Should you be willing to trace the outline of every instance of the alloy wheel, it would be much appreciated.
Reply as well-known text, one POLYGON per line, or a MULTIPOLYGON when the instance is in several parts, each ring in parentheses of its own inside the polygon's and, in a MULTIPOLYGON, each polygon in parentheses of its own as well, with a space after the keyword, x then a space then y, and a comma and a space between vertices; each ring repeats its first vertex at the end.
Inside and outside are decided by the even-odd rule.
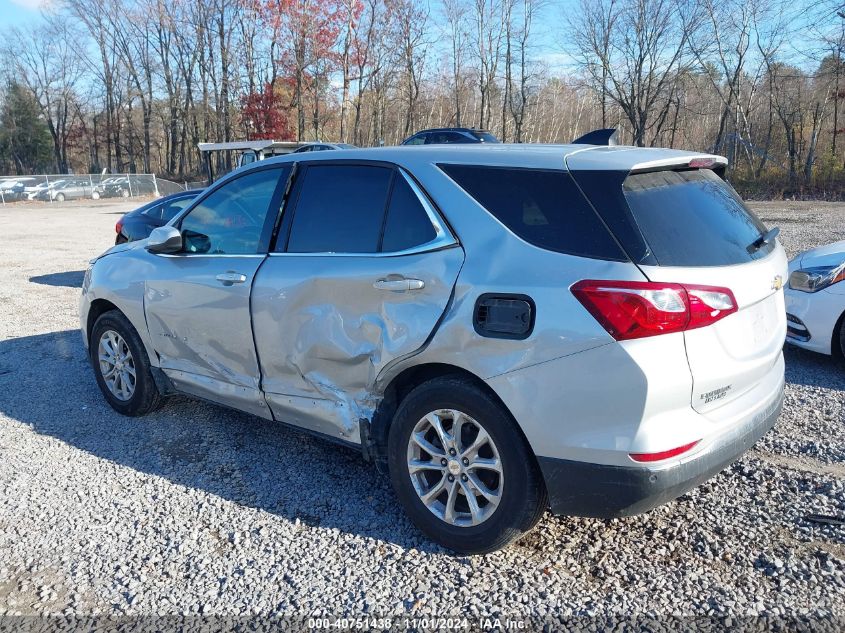
POLYGON ((134 393, 136 385, 136 371, 134 359, 126 341, 119 333, 113 330, 106 330, 100 337, 98 348, 99 369, 106 385, 110 392, 118 399, 124 401, 130 400, 134 393))
POLYGON ((407 467, 413 486, 423 504, 436 516, 448 524, 460 527, 469 527, 481 524, 493 515, 502 498, 504 479, 499 452, 491 437, 480 423, 465 413, 452 409, 440 409, 427 414, 416 424, 409 439, 407 450, 407 467))

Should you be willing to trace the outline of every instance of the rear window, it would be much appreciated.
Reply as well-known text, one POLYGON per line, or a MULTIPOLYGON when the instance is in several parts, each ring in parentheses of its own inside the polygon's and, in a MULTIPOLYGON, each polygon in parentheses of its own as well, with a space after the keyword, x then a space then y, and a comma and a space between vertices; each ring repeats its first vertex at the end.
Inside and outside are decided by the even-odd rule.
POLYGON ((535 246, 560 253, 608 260, 625 261, 626 257, 593 210, 584 198, 567 172, 563 171, 505 168, 463 165, 439 165, 441 169, 482 206, 519 237, 535 246))
POLYGON ((659 265, 672 266, 717 266, 739 264, 766 256, 774 247, 774 241, 758 249, 749 248, 751 244, 766 232, 766 228, 729 185, 711 170, 688 170, 684 171, 661 171, 632 174, 625 179, 623 186, 624 195, 634 219, 659 265))

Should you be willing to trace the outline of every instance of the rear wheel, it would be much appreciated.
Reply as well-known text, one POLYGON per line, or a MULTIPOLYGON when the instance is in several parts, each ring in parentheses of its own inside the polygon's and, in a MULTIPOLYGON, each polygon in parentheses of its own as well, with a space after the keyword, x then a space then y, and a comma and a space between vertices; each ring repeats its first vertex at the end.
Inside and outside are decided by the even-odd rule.
POLYGON ((90 358, 99 387, 111 407, 121 414, 129 416, 140 416, 149 413, 160 405, 161 397, 151 373, 149 360, 141 340, 136 331, 127 318, 120 312, 114 310, 105 313, 98 318, 91 332, 89 343, 90 358))
POLYGON ((546 492, 533 455, 508 412, 497 402, 477 386, 459 377, 446 377, 433 380, 417 387, 403 400, 391 426, 388 443, 388 460, 392 484, 411 519, 429 538, 446 547, 465 554, 481 554, 499 549, 531 529, 541 517, 547 506, 546 492))
POLYGON ((130 192, 126 189, 122 189, 121 191, 121 195, 123 198, 127 198, 130 196, 130 192))
POLYGON ((92 199, 97 200, 100 198, 100 193, 97 191, 93 191, 92 194, 92 199))

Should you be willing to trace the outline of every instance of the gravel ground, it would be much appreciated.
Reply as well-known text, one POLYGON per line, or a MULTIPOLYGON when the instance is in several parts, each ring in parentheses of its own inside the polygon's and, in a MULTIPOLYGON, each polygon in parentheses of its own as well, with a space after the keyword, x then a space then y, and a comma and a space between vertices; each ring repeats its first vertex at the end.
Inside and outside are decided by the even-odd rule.
MULTIPOLYGON (((250 416, 186 399, 174 399, 154 415, 140 419, 121 418, 104 403, 87 362, 77 329, 77 299, 87 260, 111 244, 114 223, 131 204, 103 201, 85 204, 0 208, 0 253, 4 275, 0 290, 0 614, 146 614, 462 616, 534 617, 539 623, 575 615, 788 615, 816 613, 845 617, 845 527, 815 524, 805 518, 812 513, 845 517, 845 372, 831 359, 787 348, 787 398, 780 424, 743 459, 691 493, 644 516, 610 521, 545 517, 535 532, 506 550, 483 557, 457 558, 426 541, 403 516, 385 477, 363 462, 359 455, 250 416)), ((845 237, 845 205, 806 203, 758 203, 753 206, 770 225, 779 225, 789 253, 845 237)))

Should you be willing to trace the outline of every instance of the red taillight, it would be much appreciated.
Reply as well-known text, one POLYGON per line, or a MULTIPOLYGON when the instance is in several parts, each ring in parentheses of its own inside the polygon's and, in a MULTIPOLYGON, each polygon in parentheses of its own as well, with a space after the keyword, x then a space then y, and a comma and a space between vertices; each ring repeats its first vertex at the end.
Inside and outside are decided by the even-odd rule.
POLYGON ((696 168, 709 169, 714 167, 718 165, 717 161, 712 158, 698 158, 690 160, 689 165, 690 168, 696 168))
POLYGON ((689 451, 699 443, 699 441, 695 441, 688 444, 675 448, 660 452, 652 453, 630 453, 629 455, 632 460, 639 462, 655 462, 674 457, 689 451))
POLYGON ((728 288, 673 283, 585 280, 572 285, 573 294, 601 325, 617 340, 628 340, 693 329, 712 324, 737 310, 737 305, 733 294, 728 288))
POLYGON ((115 229, 116 233, 120 234, 123 224, 123 220, 122 218, 116 222, 115 229))

